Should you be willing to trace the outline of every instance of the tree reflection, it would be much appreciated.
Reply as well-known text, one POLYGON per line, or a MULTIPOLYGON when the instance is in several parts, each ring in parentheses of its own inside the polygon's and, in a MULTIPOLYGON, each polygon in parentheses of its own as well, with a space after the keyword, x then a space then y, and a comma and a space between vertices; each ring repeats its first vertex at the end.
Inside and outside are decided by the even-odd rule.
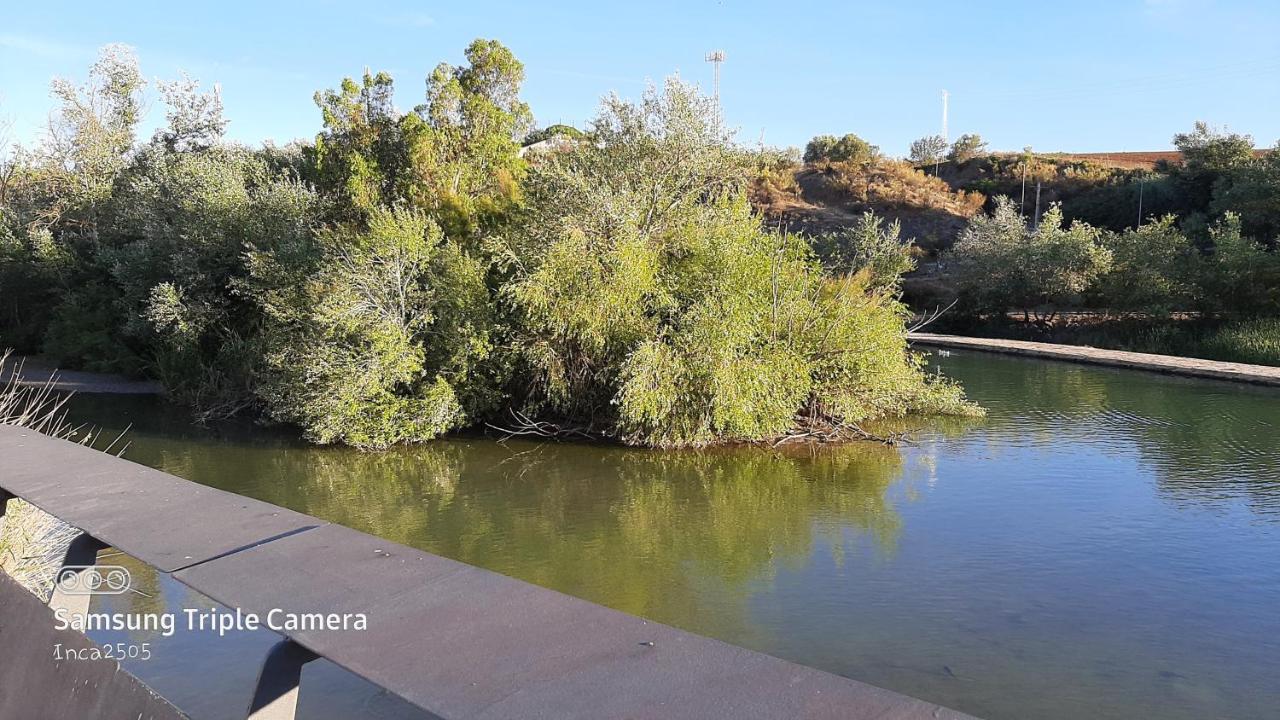
POLYGON ((903 460, 898 450, 872 443, 781 452, 757 447, 673 452, 578 444, 499 443, 485 438, 449 440, 377 454, 276 444, 170 443, 151 437, 132 448, 129 457, 201 483, 217 486, 650 618, 688 626, 692 617, 702 624, 693 629, 721 635, 752 630, 745 621, 745 602, 751 593, 768 586, 780 570, 802 570, 821 543, 839 560, 851 536, 868 538, 878 554, 894 552, 902 522, 885 492, 902 474, 903 460))
POLYGON ((992 410, 987 418, 967 427, 981 426, 985 437, 1029 438, 1047 444, 1075 443, 1118 456, 1136 452, 1141 466, 1154 472, 1159 492, 1177 504, 1211 505, 1242 499, 1261 517, 1280 521, 1280 448, 1276 431, 1280 418, 1280 390, 1226 382, 1164 376, 1144 372, 1047 361, 1011 358, 979 353, 966 353, 945 359, 945 372, 963 382, 969 395, 992 410))

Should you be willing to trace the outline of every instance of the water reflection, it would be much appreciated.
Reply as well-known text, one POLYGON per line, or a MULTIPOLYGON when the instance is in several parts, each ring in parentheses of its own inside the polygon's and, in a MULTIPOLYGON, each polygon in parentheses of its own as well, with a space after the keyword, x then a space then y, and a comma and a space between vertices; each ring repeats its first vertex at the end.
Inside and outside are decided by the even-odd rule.
POLYGON ((288 433, 244 424, 192 429, 177 412, 144 400, 79 398, 76 418, 116 428, 132 421, 130 459, 631 612, 998 720, 1005 718, 1260 718, 1280 705, 1280 491, 1280 448, 1275 440, 1280 390, 974 353, 954 353, 940 362, 990 413, 986 419, 937 422, 908 419, 880 429, 916 428, 918 443, 893 449, 869 443, 811 453, 748 448, 680 453, 461 438, 379 454, 300 446, 288 433))
POLYGON ((376 453, 301 447, 280 438, 252 441, 244 437, 198 442, 155 435, 139 426, 128 457, 195 481, 231 490, 650 618, 721 635, 750 633, 745 600, 782 570, 806 566, 816 542, 824 540, 842 549, 856 537, 866 537, 872 554, 891 555, 901 532, 901 518, 885 491, 901 477, 904 460, 897 450, 868 442, 834 449, 776 451, 753 447, 676 453, 622 448, 524 442, 497 443, 489 439, 457 440, 376 453))
MULTIPOLYGON (((1158 489, 1167 500, 1181 506, 1219 507, 1239 500, 1262 519, 1280 522, 1280 389, 1242 384, 1163 376, 1141 372, 996 356, 980 353, 961 353, 945 359, 946 373, 962 380, 970 394, 978 398, 993 411, 982 423, 980 437, 997 445, 1033 442, 1046 446, 1074 445, 1119 456, 1136 453, 1158 480, 1158 489)), ((956 434, 964 434, 975 427, 969 424, 956 434)))

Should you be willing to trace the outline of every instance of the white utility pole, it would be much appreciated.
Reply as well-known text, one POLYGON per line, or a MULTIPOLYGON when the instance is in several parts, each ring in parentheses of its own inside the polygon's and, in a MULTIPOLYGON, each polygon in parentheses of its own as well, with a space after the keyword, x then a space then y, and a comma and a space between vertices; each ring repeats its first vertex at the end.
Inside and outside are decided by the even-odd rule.
POLYGON ((1028 165, 1032 155, 1032 150, 1031 146, 1024 146, 1024 152, 1023 159, 1020 207, 1020 213, 1025 219, 1025 206, 1026 184, 1028 165))
POLYGON ((944 89, 941 93, 942 97, 942 136, 945 141, 949 141, 948 128, 948 103, 949 95, 948 91, 944 89))

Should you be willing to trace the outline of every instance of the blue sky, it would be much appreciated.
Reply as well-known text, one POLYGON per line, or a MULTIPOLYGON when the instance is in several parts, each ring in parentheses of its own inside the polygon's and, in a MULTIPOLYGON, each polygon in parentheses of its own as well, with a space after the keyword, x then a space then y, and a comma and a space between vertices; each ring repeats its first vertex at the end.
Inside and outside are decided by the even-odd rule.
MULTIPOLYGON (((16 139, 27 144, 37 138, 52 105, 47 84, 56 75, 82 79, 99 46, 118 41, 135 47, 147 78, 171 78, 182 68, 206 83, 221 83, 232 138, 252 143, 314 136, 320 122, 311 94, 367 67, 391 71, 397 81, 397 103, 407 109, 421 101, 425 76, 438 61, 460 62, 465 45, 475 37, 494 37, 510 47, 527 67, 525 93, 539 123, 586 123, 601 97, 611 91, 636 97, 646 84, 675 72, 710 89, 712 71, 702 58, 709 49, 724 49, 722 95, 726 118, 744 141, 800 146, 815 134, 855 132, 892 154, 904 154, 911 139, 940 130, 940 90, 950 90, 950 135, 977 131, 997 149, 1107 151, 1167 149, 1171 136, 1200 119, 1252 135, 1266 147, 1280 138, 1280 3, 1200 0, 1115 0, 1108 2, 714 2, 402 2, 375 0, 299 4, 226 0, 215 3, 136 2, 82 3, 49 1, 8 4, 0 13, 0 116, 12 120, 16 139)), ((151 107, 149 125, 164 119, 161 107, 151 107)))

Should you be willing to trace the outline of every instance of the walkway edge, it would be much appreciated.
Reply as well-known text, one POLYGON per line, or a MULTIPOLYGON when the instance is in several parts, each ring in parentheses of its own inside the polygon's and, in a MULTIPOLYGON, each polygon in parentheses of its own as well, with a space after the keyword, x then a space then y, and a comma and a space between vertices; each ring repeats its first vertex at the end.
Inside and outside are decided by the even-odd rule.
POLYGON ((1113 350, 1091 347, 989 338, 981 338, 921 333, 909 333, 908 340, 913 344, 949 348, 957 348, 1052 359, 1157 372, 1168 374, 1242 382, 1280 387, 1280 367, 1216 361, 1194 358, 1113 350))

